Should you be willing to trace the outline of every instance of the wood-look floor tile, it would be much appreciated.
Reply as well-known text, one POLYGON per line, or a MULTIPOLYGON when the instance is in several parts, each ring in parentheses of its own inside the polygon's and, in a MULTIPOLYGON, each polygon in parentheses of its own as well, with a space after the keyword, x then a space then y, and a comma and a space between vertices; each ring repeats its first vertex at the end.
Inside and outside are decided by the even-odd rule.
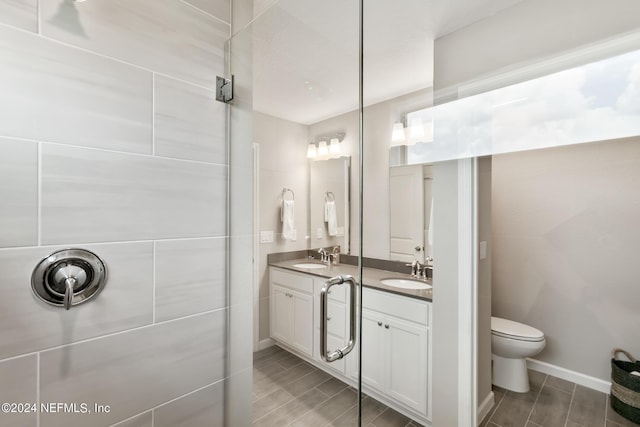
POLYGON ((339 417, 352 407, 357 404, 357 394, 351 390, 346 389, 332 397, 317 407, 316 410, 309 412, 290 425, 298 427, 320 426, 324 426, 330 423, 339 417))
POLYGON ((307 413, 328 399, 326 395, 320 391, 314 388, 301 396, 287 403, 253 422, 253 426, 268 427, 280 427, 285 426, 307 413))
POLYGON ((322 391, 327 395, 332 396, 340 392, 349 386, 340 380, 336 378, 332 377, 327 381, 317 386, 318 389, 322 391))
POLYGON ((404 415, 390 408, 388 408, 379 416, 372 421, 370 425, 377 427, 405 427, 411 420, 404 415))
MULTIPOLYGON (((364 397, 362 403, 362 426, 366 426, 388 408, 387 406, 380 402, 370 397, 364 397)), ((358 406, 356 405, 332 422, 331 427, 357 427, 358 410, 358 406)))
POLYGON ((277 390, 257 400, 253 404, 253 421, 264 416, 264 415, 294 399, 292 395, 283 389, 279 388, 277 390))
POLYGON ((323 383, 331 378, 331 376, 325 372, 320 370, 316 370, 312 372, 289 384, 288 384, 286 388, 288 392, 294 396, 298 396, 306 392, 312 388, 317 386, 323 383))
POLYGON ((572 395, 563 391, 545 385, 542 389, 528 421, 547 427, 564 427, 570 407, 572 395))
POLYGON ((575 383, 549 375, 545 383, 545 387, 552 387, 556 389, 561 390, 568 393, 573 393, 575 389, 575 383))
POLYGON ((577 384, 569 415, 568 420, 576 423, 585 427, 602 427, 605 423, 605 416, 606 394, 585 387, 577 384))

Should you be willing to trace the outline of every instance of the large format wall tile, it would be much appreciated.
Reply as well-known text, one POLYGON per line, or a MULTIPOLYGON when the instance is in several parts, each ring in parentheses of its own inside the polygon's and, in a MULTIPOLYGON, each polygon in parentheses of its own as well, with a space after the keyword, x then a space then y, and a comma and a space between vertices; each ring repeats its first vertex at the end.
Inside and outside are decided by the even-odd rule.
POLYGON ((160 241, 156 243, 155 277, 156 285, 155 297, 156 309, 156 321, 162 321, 224 307, 226 303, 226 238, 217 238, 215 239, 194 239, 178 241, 160 241))
POLYGON ((42 242, 46 244, 69 242, 90 242, 220 236, 225 235, 226 166, 116 153, 47 144, 42 147, 42 219, 42 242))
POLYGON ((17 30, 0 26, 0 118, 0 135, 141 153, 151 153, 152 139, 152 73, 112 60, 17 30))
POLYGON ((155 138, 154 155, 219 163, 226 163, 225 124, 225 104, 215 100, 215 93, 197 86, 160 76, 155 77, 155 138))
MULTIPOLYGON (((33 354, 27 356, 0 362, 0 403, 14 403, 18 404, 33 403, 37 403, 37 356, 33 354)), ((26 412, 5 413, 4 411, 0 413, 0 424, 4 427, 35 427, 37 424, 37 415, 36 411, 26 412)))
MULTIPOLYGON (((151 408, 222 379, 224 374, 225 310, 215 312, 164 323, 48 351, 42 353, 40 363, 41 401, 80 402, 106 404, 110 405, 110 413, 92 414, 90 419, 92 427, 106 426, 151 408)), ((41 414, 41 427, 83 427, 87 425, 87 418, 81 414, 60 413, 56 414, 41 414)))
POLYGON ((176 400, 160 407, 154 410, 154 419, 155 423, 154 427, 199 427, 203 426, 214 427, 223 427, 225 418, 224 407, 224 396, 225 390, 223 380, 217 383, 176 400))
POLYGON ((151 241, 140 243, 88 245, 79 246, 97 253, 107 265, 108 278, 105 288, 94 299, 68 311, 48 305, 38 300, 33 294, 30 281, 32 271, 39 261, 51 253, 64 247, 46 247, 11 249, 0 250, 0 337, 0 359, 145 325, 152 323, 152 290, 153 258, 151 241))
POLYGON ((38 190, 37 180, 38 176, 37 153, 37 143, 0 138, 0 198, 2 205, 0 212, 0 247, 37 245, 38 220, 37 216, 38 190))
POLYGON ((151 410, 140 415, 119 423, 113 425, 112 427, 153 427, 153 416, 151 410))
POLYGON ((219 19, 229 24, 231 20, 231 0, 184 0, 184 2, 190 4, 219 19))
POLYGON ((229 25, 200 12, 187 4, 176 0, 117 0, 76 3, 65 0, 41 0, 42 30, 44 35, 141 66, 158 72, 209 87, 214 88, 216 74, 222 75, 224 67, 224 44, 230 34, 229 25))
POLYGON ((4 0, 0 2, 0 22, 34 32, 38 32, 37 4, 37 0, 4 0))

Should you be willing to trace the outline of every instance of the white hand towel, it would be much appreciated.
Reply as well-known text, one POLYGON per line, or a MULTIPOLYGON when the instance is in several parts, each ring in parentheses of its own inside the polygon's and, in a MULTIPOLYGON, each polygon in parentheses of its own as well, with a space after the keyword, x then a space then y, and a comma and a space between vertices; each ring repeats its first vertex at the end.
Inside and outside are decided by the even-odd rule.
POLYGON ((294 200, 284 200, 282 204, 282 224, 283 222, 282 238, 285 240, 294 240, 294 233, 295 229, 294 218, 294 200))
POLYGON ((325 220, 328 224, 328 236, 337 236, 337 215, 335 201, 325 201, 325 220))

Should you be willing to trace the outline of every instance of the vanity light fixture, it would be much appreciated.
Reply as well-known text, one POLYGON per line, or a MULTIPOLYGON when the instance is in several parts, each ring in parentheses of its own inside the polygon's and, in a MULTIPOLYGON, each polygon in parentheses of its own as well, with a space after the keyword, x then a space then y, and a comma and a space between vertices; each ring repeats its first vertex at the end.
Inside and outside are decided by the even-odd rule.
POLYGON ((307 158, 313 160, 326 160, 330 158, 339 158, 342 154, 341 142, 344 138, 346 134, 343 132, 335 132, 333 133, 325 134, 315 137, 309 144, 307 150, 307 158))
POLYGON ((399 122, 396 122, 393 127, 392 136, 392 145, 400 145, 406 141, 404 127, 403 123, 399 122))
POLYGON ((311 159, 315 159, 317 156, 317 148, 315 144, 314 143, 310 143, 308 146, 307 153, 307 158, 311 159))
POLYGON ((341 153, 341 149, 339 140, 336 138, 332 138, 330 141, 329 151, 330 155, 335 157, 339 157, 341 153))
POLYGON ((323 158, 328 157, 329 151, 327 146, 327 142, 325 140, 321 140, 318 145, 318 157, 323 158))

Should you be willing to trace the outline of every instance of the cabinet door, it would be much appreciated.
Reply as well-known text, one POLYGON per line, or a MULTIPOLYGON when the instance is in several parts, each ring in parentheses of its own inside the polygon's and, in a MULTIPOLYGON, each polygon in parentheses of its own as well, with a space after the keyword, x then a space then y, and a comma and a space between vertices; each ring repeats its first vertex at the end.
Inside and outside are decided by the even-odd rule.
POLYGON ((313 297, 312 295, 290 290, 289 293, 291 295, 293 315, 292 322, 292 335, 290 344, 295 348, 309 356, 313 356, 313 297))
POLYGON ((271 319, 271 336, 275 339, 288 344, 292 344, 293 330, 293 320, 292 299, 288 296, 292 293, 289 289, 276 285, 271 285, 271 311, 270 315, 271 319))
POLYGON ((385 356, 384 348, 385 330, 383 326, 384 322, 384 316, 367 310, 362 310, 362 334, 360 344, 362 347, 362 382, 380 391, 384 391, 384 368, 385 356))
POLYGON ((413 324, 388 316, 384 325, 387 341, 387 394, 398 401, 426 415, 427 403, 427 373, 428 361, 427 356, 428 328, 413 324))

